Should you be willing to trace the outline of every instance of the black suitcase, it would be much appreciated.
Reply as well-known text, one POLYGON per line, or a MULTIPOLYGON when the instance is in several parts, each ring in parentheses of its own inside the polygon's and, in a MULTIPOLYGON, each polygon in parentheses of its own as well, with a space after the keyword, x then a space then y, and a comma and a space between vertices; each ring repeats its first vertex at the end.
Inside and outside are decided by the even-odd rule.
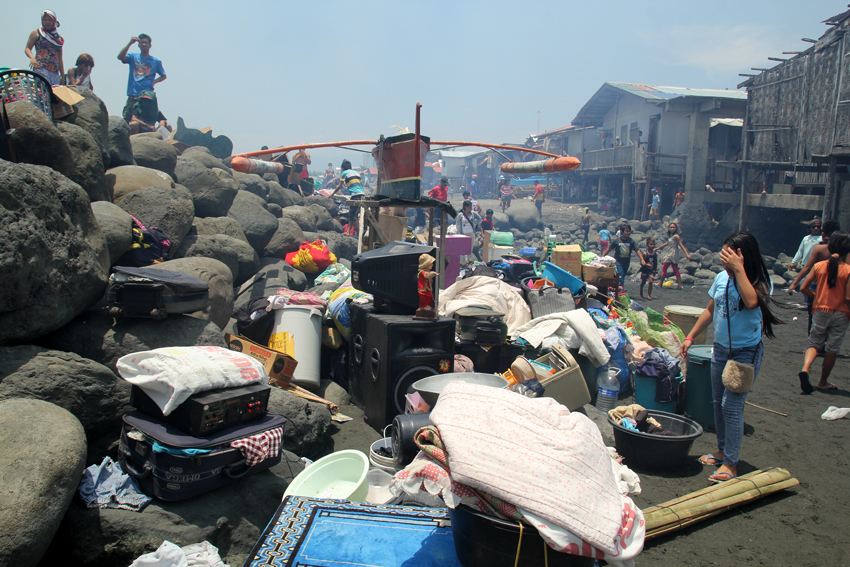
POLYGON ((203 438, 190 436, 171 425, 137 411, 125 413, 119 448, 120 462, 123 470, 138 481, 141 489, 145 494, 166 501, 179 501, 198 495, 277 465, 281 459, 281 453, 248 467, 240 449, 230 447, 230 442, 276 428, 282 427, 286 421, 285 417, 268 413, 263 419, 223 430, 203 438), (152 451, 154 441, 170 449, 213 449, 212 452, 194 456, 186 456, 152 451))
POLYGON ((139 268, 114 266, 115 273, 110 276, 107 294, 108 305, 113 316, 147 317, 157 319, 164 319, 169 314, 189 313, 205 309, 209 301, 209 283, 182 273, 153 268, 139 268))

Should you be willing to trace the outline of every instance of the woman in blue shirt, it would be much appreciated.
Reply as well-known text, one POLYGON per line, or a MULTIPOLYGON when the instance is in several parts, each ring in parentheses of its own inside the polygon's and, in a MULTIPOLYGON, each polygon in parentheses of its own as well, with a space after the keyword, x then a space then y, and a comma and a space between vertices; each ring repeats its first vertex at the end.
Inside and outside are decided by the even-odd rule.
POLYGON ((709 291, 710 302, 682 344, 681 357, 686 358, 694 337, 700 334, 709 324, 714 323, 715 339, 712 352, 711 378, 718 451, 699 458, 703 465, 721 465, 709 478, 712 482, 722 482, 736 477, 744 424, 743 409, 748 393, 735 393, 725 388, 722 382, 722 374, 727 360, 732 359, 738 362, 752 364, 757 379, 764 351, 763 335, 774 338, 773 325, 782 323, 771 311, 769 306, 772 283, 760 252, 757 240, 751 233, 740 232, 726 238, 720 256, 725 271, 717 275, 709 291))

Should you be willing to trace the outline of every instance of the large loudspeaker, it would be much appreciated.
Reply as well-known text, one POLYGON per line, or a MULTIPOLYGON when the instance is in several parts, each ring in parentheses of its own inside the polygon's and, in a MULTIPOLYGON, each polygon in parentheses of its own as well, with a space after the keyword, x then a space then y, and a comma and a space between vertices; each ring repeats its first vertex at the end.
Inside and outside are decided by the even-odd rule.
POLYGON ((408 316, 376 313, 374 308, 351 304, 350 365, 350 392, 354 402, 364 410, 366 421, 373 427, 379 430, 391 423, 395 416, 404 412, 406 400, 404 396, 413 391, 411 387, 413 383, 422 378, 440 373, 453 372, 455 325, 455 320, 443 317, 436 321, 417 321, 408 316))

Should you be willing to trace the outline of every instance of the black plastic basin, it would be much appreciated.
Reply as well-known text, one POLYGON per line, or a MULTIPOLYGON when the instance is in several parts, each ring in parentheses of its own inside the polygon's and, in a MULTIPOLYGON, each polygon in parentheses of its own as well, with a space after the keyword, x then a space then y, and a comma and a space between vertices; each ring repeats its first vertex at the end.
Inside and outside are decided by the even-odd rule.
POLYGON ((613 426, 616 451, 625 459, 624 464, 631 468, 650 470, 667 470, 681 467, 687 460, 693 443, 703 432, 702 426, 692 419, 671 413, 649 410, 649 415, 657 420, 663 428, 677 434, 673 436, 656 435, 629 430, 618 424, 609 417, 608 421, 613 426))

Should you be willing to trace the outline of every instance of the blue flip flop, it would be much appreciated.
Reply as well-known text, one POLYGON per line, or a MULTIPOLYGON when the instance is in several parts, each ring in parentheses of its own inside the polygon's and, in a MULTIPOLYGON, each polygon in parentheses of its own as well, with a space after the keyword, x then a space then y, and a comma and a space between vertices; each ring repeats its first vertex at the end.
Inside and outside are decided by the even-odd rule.
POLYGON ((722 464, 723 460, 715 457, 711 454, 707 454, 702 456, 697 460, 702 464, 708 466, 717 466, 722 464))
POLYGON ((709 483, 717 484, 735 479, 737 477, 729 473, 724 471, 722 472, 716 472, 713 476, 724 476, 727 478, 713 478, 709 477, 709 483))

